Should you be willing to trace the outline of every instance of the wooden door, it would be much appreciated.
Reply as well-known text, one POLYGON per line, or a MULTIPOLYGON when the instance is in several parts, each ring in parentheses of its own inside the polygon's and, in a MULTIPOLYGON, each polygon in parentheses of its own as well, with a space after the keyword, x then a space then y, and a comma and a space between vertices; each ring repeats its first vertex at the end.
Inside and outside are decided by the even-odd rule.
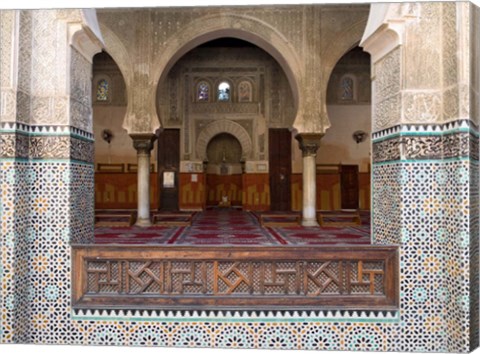
POLYGON ((180 131, 177 129, 166 129, 158 133, 158 170, 159 210, 178 210, 179 190, 179 185, 180 147, 180 131))
POLYGON ((341 165, 340 174, 341 172, 341 209, 358 209, 359 205, 359 174, 358 165, 341 165))
POLYGON ((269 162, 270 196, 270 209, 274 211, 287 211, 291 210, 291 187, 290 183, 291 173, 291 132, 287 129, 269 129, 269 162))

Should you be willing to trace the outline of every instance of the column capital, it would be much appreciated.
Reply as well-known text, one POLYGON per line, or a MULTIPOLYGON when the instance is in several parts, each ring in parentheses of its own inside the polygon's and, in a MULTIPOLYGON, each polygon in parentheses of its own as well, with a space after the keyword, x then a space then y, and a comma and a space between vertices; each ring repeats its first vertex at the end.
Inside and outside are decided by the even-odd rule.
POLYGON ((132 138, 133 142, 133 146, 137 151, 137 153, 144 153, 149 154, 151 150, 152 150, 154 146, 153 142, 156 140, 157 136, 154 134, 130 134, 131 139, 132 138))
POLYGON ((324 134, 320 133, 300 133, 295 136, 295 139, 299 142, 299 146, 302 151, 302 157, 312 156, 316 156, 316 153, 320 145, 320 141, 324 134))

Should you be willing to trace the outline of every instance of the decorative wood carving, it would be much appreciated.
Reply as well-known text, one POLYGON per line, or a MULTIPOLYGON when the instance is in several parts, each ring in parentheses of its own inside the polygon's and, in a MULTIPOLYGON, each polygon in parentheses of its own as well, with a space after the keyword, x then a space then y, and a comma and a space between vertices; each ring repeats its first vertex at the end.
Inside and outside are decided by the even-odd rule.
POLYGON ((372 308, 393 309, 398 305, 398 253, 396 247, 366 246, 352 248, 344 247, 315 248, 293 247, 263 247, 254 250, 242 247, 228 248, 168 246, 92 246, 76 245, 74 249, 74 277, 73 306, 77 308, 141 308, 154 306, 198 308, 219 307, 225 308, 252 307, 292 307, 333 306, 337 308, 372 308))

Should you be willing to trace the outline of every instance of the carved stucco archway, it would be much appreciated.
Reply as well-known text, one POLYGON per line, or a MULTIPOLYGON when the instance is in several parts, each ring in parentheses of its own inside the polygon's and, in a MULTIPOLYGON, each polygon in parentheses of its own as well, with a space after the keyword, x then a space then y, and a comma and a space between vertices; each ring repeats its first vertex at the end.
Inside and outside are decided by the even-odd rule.
POLYGON ((202 130, 197 139, 196 144, 196 152, 197 158, 203 161, 207 158, 207 146, 211 139, 221 133, 227 133, 233 135, 240 142, 242 149, 242 158, 246 158, 250 157, 253 149, 252 141, 247 131, 239 124, 229 120, 219 120, 221 121, 216 121, 209 124, 202 130))
MULTIPOLYGON (((123 77, 125 84, 126 93, 127 101, 127 107, 131 107, 130 103, 132 100, 131 95, 133 76, 132 60, 129 54, 124 45, 115 33, 111 29, 104 25, 105 24, 100 23, 100 28, 104 38, 106 51, 110 55, 117 65, 123 77)), ((128 113, 126 113, 122 120, 125 124, 125 120, 128 113)), ((125 130, 127 128, 124 126, 125 130)))
MULTIPOLYGON (((336 65, 341 58, 352 49, 359 44, 365 29, 367 22, 367 17, 363 20, 355 23, 341 32, 337 37, 342 39, 329 44, 324 52, 329 54, 323 64, 324 66, 324 74, 325 80, 322 81, 321 85, 321 89, 326 95, 329 82, 333 71, 336 65)), ((322 112, 323 110, 328 118, 328 115, 326 105, 326 99, 323 103, 322 112)), ((331 126, 329 121, 329 125, 325 128, 327 129, 331 126)))
MULTIPOLYGON (((152 65, 153 71, 152 80, 156 85, 157 89, 168 74, 170 70, 181 57, 197 46, 212 40, 224 37, 231 37, 247 41, 266 51, 279 63, 285 74, 292 90, 296 112, 300 112, 299 107, 302 103, 302 98, 300 94, 300 90, 304 69, 301 59, 286 37, 272 26, 254 17, 229 13, 222 13, 213 15, 204 16, 191 22, 169 40, 161 55, 152 65)), ((156 97, 156 91, 151 93, 150 99, 155 103, 156 97)), ((162 117, 158 118, 160 127, 162 117)))

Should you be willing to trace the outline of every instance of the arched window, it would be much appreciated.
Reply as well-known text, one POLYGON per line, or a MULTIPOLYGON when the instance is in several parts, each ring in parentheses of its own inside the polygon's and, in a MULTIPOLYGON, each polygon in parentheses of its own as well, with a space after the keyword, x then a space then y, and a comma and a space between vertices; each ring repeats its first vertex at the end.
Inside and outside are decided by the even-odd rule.
POLYGON ((340 90, 341 94, 340 96, 341 100, 350 101, 354 99, 354 79, 348 76, 346 76, 341 79, 340 86, 341 84, 340 90))
POLYGON ((204 101, 208 102, 209 101, 209 97, 210 87, 208 83, 204 81, 202 81, 198 84, 197 89, 197 101, 204 101))
POLYGON ((245 80, 245 81, 240 82, 238 86, 238 101, 241 102, 251 102, 252 100, 252 86, 250 82, 245 80))
POLYGON ((109 97, 109 84, 107 80, 106 79, 102 79, 98 81, 97 86, 97 94, 96 92, 97 101, 108 101, 109 97))
POLYGON ((217 97, 218 101, 229 101, 231 92, 230 91, 230 85, 228 82, 224 81, 218 85, 217 93, 217 97))

